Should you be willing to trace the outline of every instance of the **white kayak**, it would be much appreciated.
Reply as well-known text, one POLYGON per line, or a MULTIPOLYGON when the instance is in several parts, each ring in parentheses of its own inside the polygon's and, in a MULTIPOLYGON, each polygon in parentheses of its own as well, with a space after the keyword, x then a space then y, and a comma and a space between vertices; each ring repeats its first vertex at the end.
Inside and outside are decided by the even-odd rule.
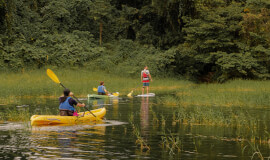
POLYGON ((155 95, 155 93, 147 93, 149 94, 137 95, 137 97, 154 97, 155 95))

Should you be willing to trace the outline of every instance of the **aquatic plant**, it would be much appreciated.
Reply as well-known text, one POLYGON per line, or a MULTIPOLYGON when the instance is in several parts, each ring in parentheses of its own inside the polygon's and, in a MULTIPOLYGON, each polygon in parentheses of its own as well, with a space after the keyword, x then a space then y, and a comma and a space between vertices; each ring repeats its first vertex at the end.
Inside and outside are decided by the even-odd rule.
POLYGON ((150 106, 149 109, 150 113, 152 114, 153 120, 152 119, 153 126, 158 126, 159 120, 156 113, 154 112, 152 106, 150 106))
POLYGON ((150 147, 141 135, 139 130, 138 127, 136 127, 133 123, 133 133, 136 137, 137 138, 135 144, 140 146, 140 150, 143 152, 145 152, 150 151, 150 147))
POLYGON ((251 158, 251 160, 252 160, 256 155, 258 159, 263 160, 264 160, 264 158, 257 144, 256 143, 252 143, 248 141, 249 145, 246 145, 242 150, 242 154, 243 154, 246 148, 250 147, 250 152, 252 153, 251 158))
POLYGON ((179 103, 178 97, 177 97, 174 95, 167 95, 163 97, 157 99, 157 103, 160 104, 167 106, 177 106, 179 103))
POLYGON ((193 137, 193 143, 195 152, 199 153, 197 152, 199 152, 198 149, 200 147, 201 143, 200 139, 197 138, 199 137, 193 137))
POLYGON ((176 94, 178 98, 178 102, 179 106, 208 106, 231 107, 261 107, 268 106, 270 99, 270 88, 269 81, 263 81, 241 80, 235 80, 222 84, 205 84, 195 85, 185 88, 179 88, 176 94))
POLYGON ((131 114, 127 117, 129 117, 129 121, 132 125, 134 122, 134 116, 135 115, 131 114))
POLYGON ((233 108, 214 107, 204 106, 199 107, 199 106, 193 106, 187 107, 180 107, 173 113, 172 120, 174 123, 178 122, 183 124, 196 125, 207 125, 218 126, 245 127, 251 129, 255 128, 258 126, 257 119, 256 117, 250 115, 250 113, 246 110, 237 108, 231 109, 233 108))
POLYGON ((161 136, 161 145, 163 149, 168 150, 169 150, 169 154, 172 155, 173 155, 177 152, 181 152, 181 141, 179 137, 174 135, 170 132, 169 134, 163 133, 163 136, 161 136))
POLYGON ((133 134, 136 138, 135 144, 140 147, 141 152, 146 152, 150 151, 150 147, 141 135, 140 130, 139 132, 139 127, 137 127, 134 123, 134 117, 132 113, 130 116, 129 114, 129 121, 132 126, 132 132, 133 134))
POLYGON ((25 122, 29 121, 31 114, 30 116, 29 108, 19 109, 11 109, 7 108, 6 112, 3 115, 3 120, 8 121, 21 121, 25 122))
POLYGON ((161 123, 162 127, 165 127, 166 123, 166 120, 164 115, 162 113, 161 118, 161 123))

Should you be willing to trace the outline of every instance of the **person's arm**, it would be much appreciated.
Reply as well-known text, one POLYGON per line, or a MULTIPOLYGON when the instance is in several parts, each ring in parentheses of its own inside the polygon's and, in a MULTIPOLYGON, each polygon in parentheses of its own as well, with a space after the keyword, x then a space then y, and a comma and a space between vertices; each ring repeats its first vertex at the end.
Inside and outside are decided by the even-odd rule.
POLYGON ((80 107, 85 107, 85 104, 83 103, 77 103, 77 106, 80 107))
POLYGON ((102 86, 105 88, 103 88, 105 93, 108 94, 108 92, 105 87, 106 86, 102 86))
POLYGON ((141 83, 143 80, 143 75, 141 71, 141 83))
MULTIPOLYGON (((75 101, 75 100, 71 98, 69 102, 71 104, 69 105, 75 106, 73 105, 80 107, 85 107, 85 104, 83 103, 79 103, 75 101)), ((69 95, 73 95, 73 93, 71 92, 72 94, 69 95)))
POLYGON ((152 82, 152 79, 150 74, 149 72, 149 77, 152 82))
POLYGON ((150 72, 148 70, 148 76, 151 81, 152 81, 152 78, 150 72))

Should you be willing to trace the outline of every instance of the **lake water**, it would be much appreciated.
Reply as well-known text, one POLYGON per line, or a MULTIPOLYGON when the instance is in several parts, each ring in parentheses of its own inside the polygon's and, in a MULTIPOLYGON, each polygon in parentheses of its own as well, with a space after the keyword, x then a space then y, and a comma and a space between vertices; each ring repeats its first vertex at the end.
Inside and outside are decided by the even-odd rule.
MULTIPOLYGON (((82 99, 82 101, 89 104, 91 109, 102 107, 106 107, 107 111, 105 118, 102 122, 81 125, 67 126, 53 126, 31 127, 29 122, 25 123, 21 122, 6 122, 0 123, 0 159, 98 159, 102 160, 111 159, 198 159, 251 159, 254 153, 254 159, 258 159, 261 154, 264 159, 270 159, 270 111, 269 107, 253 108, 221 108, 217 106, 197 107, 166 106, 158 103, 162 99, 162 95, 154 97, 146 98, 138 98, 140 97, 100 100, 92 100, 82 99), (224 117, 222 119, 206 117, 210 114, 218 114, 217 117, 224 117), (232 113, 236 115, 231 116, 232 113)), ((20 103, 7 106, 0 106, 1 112, 5 112, 6 108, 12 108, 19 111, 30 108, 31 114, 36 114, 43 110, 51 110, 57 115, 58 102, 54 99, 23 99, 18 102, 20 103)))

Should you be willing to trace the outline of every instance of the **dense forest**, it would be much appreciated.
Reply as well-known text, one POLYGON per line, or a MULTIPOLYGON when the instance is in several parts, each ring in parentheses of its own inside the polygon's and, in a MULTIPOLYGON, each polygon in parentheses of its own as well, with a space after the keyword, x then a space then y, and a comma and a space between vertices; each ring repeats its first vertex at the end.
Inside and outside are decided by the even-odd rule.
POLYGON ((210 82, 223 82, 232 78, 255 79, 270 79, 270 0, 132 0, 9 0, 0 0, 0 67, 2 71, 20 71, 25 68, 41 68, 47 65, 62 67, 76 66, 86 68, 90 70, 99 70, 129 76, 137 76, 144 65, 148 65, 153 75, 162 76, 181 77, 188 80, 210 82))

